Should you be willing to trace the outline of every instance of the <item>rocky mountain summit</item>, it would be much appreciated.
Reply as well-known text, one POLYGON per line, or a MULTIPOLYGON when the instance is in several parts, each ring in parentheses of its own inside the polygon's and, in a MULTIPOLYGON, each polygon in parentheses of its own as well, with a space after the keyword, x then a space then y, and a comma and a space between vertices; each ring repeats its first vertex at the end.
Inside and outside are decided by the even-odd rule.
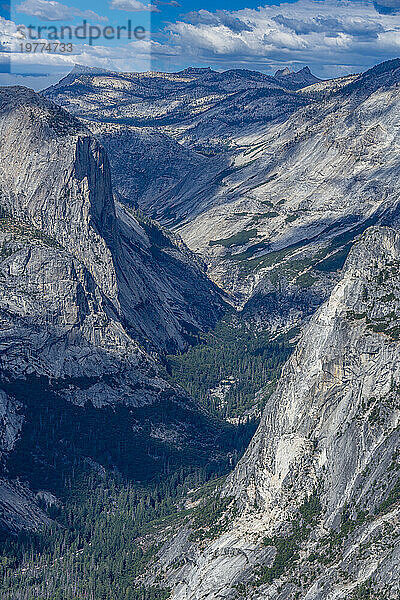
POLYGON ((399 564, 400 541, 399 516, 399 430, 400 241, 399 231, 386 227, 372 227, 367 230, 348 255, 342 278, 304 330, 296 350, 284 368, 280 383, 266 408, 259 427, 248 449, 222 490, 221 507, 210 522, 203 524, 201 538, 195 532, 190 539, 204 540, 193 544, 182 531, 163 555, 168 581, 173 585, 173 600, 261 598, 314 600, 370 598, 397 598, 400 589, 399 564), (173 558, 183 551, 184 559, 176 569, 173 558))
POLYGON ((23 87, 1 90, 0 107, 2 141, 0 150, 2 162, 1 205, 12 218, 24 221, 39 230, 72 255, 91 273, 96 284, 130 331, 158 349, 176 346, 183 348, 192 333, 213 322, 223 307, 216 288, 212 286, 203 271, 202 266, 178 238, 149 225, 141 226, 133 216, 114 203, 108 159, 103 149, 82 125, 66 112, 23 87), (192 302, 194 288, 199 302, 192 302))
POLYGON ((296 89, 300 89, 317 83, 321 80, 314 76, 307 66, 296 72, 292 71, 287 67, 283 69, 277 70, 274 76, 277 80, 278 79, 282 80, 282 85, 288 88, 296 89))
MULTIPOLYGON (((198 436, 200 446, 211 448, 215 441, 214 427, 184 391, 166 382, 155 352, 186 348, 199 333, 214 323, 226 306, 217 289, 208 279, 201 264, 178 237, 155 225, 151 220, 135 216, 114 203, 108 159, 102 147, 76 119, 52 103, 24 88, 0 89, 0 305, 1 317, 0 340, 1 379, 0 410, 3 425, 0 446, 3 462, 3 474, 17 479, 22 473, 13 456, 22 450, 29 436, 38 436, 38 430, 29 430, 42 411, 65 410, 69 402, 79 408, 71 427, 84 427, 88 405, 100 411, 93 421, 101 421, 101 410, 111 406, 133 429, 120 433, 134 444, 136 428, 138 435, 180 452, 198 436), (153 416, 139 414, 150 410, 153 416)), ((0 491, 3 524, 18 528, 45 519, 36 508, 26 511, 22 503, 29 504, 29 490, 9 482, 0 491)), ((37 475, 36 486, 46 484, 55 466, 51 455, 38 448, 30 451, 24 459, 34 474, 33 462, 49 461, 48 469, 37 475)), ((85 451, 96 461, 96 452, 92 446, 85 451)), ((67 449, 61 448, 66 462, 71 460, 67 449)), ((141 441, 137 452, 139 456, 147 443, 141 441)), ((48 439, 52 435, 49 423, 48 439)))

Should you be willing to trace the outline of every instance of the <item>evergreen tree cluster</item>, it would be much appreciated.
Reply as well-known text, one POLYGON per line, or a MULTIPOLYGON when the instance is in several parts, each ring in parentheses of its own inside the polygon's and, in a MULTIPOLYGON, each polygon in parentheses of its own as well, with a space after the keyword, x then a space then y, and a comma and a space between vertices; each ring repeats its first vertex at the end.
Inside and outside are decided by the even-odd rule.
POLYGON ((289 341, 297 332, 292 330, 275 338, 267 331, 259 330, 251 323, 229 316, 218 323, 214 331, 209 332, 204 338, 202 343, 189 349, 185 354, 168 357, 168 370, 173 379, 193 397, 213 414, 222 419, 241 417, 255 406, 255 394, 266 387, 259 400, 257 413, 263 408, 279 377, 283 365, 291 353, 293 345, 289 341), (219 385, 225 389, 222 395, 214 392, 219 385))
POLYGON ((192 514, 182 506, 188 490, 201 486, 205 481, 214 480, 217 474, 207 467, 190 470, 182 467, 168 477, 152 484, 144 485, 126 482, 116 475, 109 474, 103 479, 96 479, 89 472, 81 476, 75 483, 75 490, 63 503, 49 510, 55 525, 37 532, 24 532, 15 537, 4 534, 0 543, 0 597, 5 600, 124 600, 164 600, 169 594, 167 589, 155 585, 147 587, 142 580, 164 539, 162 532, 167 526, 179 526, 192 514))
MULTIPOLYGON (((282 364, 290 353, 293 331, 274 339, 266 333, 229 315, 207 334, 201 344, 180 356, 168 356, 167 367, 171 378, 180 384, 208 410, 195 414, 165 399, 162 404, 134 409, 119 407, 96 409, 92 406, 78 407, 62 399, 58 393, 57 383, 34 378, 24 381, 3 381, 3 388, 14 394, 24 407, 25 420, 23 430, 15 449, 3 466, 3 475, 23 479, 34 491, 49 490, 59 499, 58 503, 43 508, 53 520, 53 526, 34 532, 23 532, 17 535, 3 533, 0 539, 0 598, 8 600, 163 600, 170 595, 161 582, 149 584, 145 579, 166 536, 165 531, 173 532, 186 521, 193 522, 194 539, 222 529, 225 504, 212 494, 216 484, 233 468, 247 446, 257 426, 257 419, 244 420, 240 425, 232 426, 220 420, 242 415, 254 407, 254 393, 265 387, 264 402, 278 378, 282 364), (152 423, 173 421, 189 424, 196 417, 196 422, 191 424, 199 437, 191 450, 180 451, 164 446, 150 436, 152 423), (209 392, 226 379, 231 383, 222 401, 209 392), (205 439, 208 434, 215 437, 214 445, 205 439), (134 425, 141 424, 140 432, 133 434, 134 425), (217 418, 207 421, 207 411, 217 418)), ((93 381, 73 382, 85 387, 93 381)))

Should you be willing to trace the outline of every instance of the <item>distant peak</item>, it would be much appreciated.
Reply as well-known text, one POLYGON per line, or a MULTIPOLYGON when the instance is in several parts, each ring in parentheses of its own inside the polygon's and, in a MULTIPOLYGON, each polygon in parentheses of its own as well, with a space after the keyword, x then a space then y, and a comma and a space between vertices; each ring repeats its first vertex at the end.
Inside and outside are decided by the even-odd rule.
POLYGON ((289 68, 287 66, 286 68, 277 70, 274 76, 277 77, 283 77, 291 74, 291 72, 289 68))
POLYGON ((285 77, 290 75, 294 76, 295 75, 311 75, 312 77, 312 72, 308 66, 306 66, 297 71, 292 70, 288 67, 283 68, 285 69, 281 69, 277 70, 274 76, 279 78, 280 77, 285 77))
POLYGON ((299 89, 318 82, 321 80, 314 76, 308 66, 306 66, 297 71, 294 71, 287 67, 283 69, 277 70, 274 76, 276 79, 280 80, 280 84, 291 89, 299 89))
POLYGON ((50 92, 72 83, 81 76, 86 75, 86 76, 107 75, 113 75, 113 72, 99 67, 93 67, 75 64, 71 71, 56 84, 47 88, 46 88, 45 92, 50 92))

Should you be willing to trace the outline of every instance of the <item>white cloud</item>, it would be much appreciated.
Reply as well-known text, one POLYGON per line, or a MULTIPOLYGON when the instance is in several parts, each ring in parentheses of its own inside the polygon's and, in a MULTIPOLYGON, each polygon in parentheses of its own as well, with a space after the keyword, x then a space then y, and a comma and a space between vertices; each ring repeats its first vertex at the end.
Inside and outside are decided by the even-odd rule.
MULTIPOLYGON (((7 74, 0 73, 0 85, 18 84, 41 89, 47 85, 43 82, 48 81, 50 85, 70 72, 75 64, 104 68, 113 71, 148 71, 151 67, 152 48, 161 46, 151 40, 136 40, 115 46, 94 45, 73 43, 73 52, 58 53, 40 52, 20 52, 20 44, 27 42, 18 30, 18 24, 0 17, 0 40, 6 44, 7 52, 3 52, 0 56, 10 61, 11 73, 7 74)), ((48 44, 49 40, 43 39, 35 40, 35 42, 48 44)))
POLYGON ((120 10, 132 12, 146 11, 155 12, 160 12, 158 8, 154 5, 149 3, 150 4, 145 4, 139 0, 112 0, 110 4, 110 8, 120 10))
POLYGON ((400 8, 400 0, 375 0, 374 5, 376 9, 379 13, 386 14, 395 14, 399 12, 400 8))
MULTIPOLYGON (((237 66, 267 70, 285 65, 300 66, 307 64, 321 76, 332 76, 351 71, 359 71, 383 60, 397 56, 400 52, 400 15, 378 12, 373 0, 298 0, 297 2, 266 6, 255 9, 245 9, 234 11, 199 11, 187 14, 178 21, 167 25, 165 44, 176 48, 186 60, 186 64, 195 61, 227 69, 237 66)), ((378 3, 395 4, 400 5, 400 0, 383 0, 378 3)), ((162 60, 162 50, 159 57, 162 60)))
MULTIPOLYGON (((400 55, 400 15, 377 12, 372 1, 344 0, 298 0, 297 2, 233 11, 200 11, 181 17, 179 21, 168 24, 164 33, 154 40, 121 44, 113 47, 106 46, 78 47, 76 55, 57 59, 69 63, 75 62, 117 70, 146 70, 150 67, 176 71, 191 64, 210 66, 221 69, 234 68, 248 68, 271 72, 284 66, 299 68, 307 64, 319 77, 329 77, 364 70, 377 63, 400 55)), ((112 0, 114 7, 123 10, 139 10, 142 5, 141 0, 112 0)), ((28 2, 43 2, 46 0, 24 0, 28 2)), ((28 59, 15 56, 15 60, 24 61, 28 59)), ((64 5, 47 0, 46 4, 64 5)), ((149 10, 150 4, 143 4, 149 10)), ((43 61, 51 59, 44 57, 43 61)))
POLYGON ((107 21, 108 19, 90 10, 83 11, 79 9, 62 4, 54 0, 25 0, 16 7, 17 12, 37 17, 45 21, 63 21, 70 20, 77 16, 79 17, 91 19, 97 21, 107 21))

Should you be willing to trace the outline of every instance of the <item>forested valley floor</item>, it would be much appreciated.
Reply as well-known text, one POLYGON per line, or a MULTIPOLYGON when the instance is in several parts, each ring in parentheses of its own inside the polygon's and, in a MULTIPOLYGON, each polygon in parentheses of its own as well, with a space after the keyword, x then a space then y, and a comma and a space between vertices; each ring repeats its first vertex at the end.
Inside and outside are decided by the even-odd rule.
POLYGON ((110 408, 80 411, 76 407, 58 403, 43 383, 29 385, 20 395, 31 408, 25 430, 12 462, 8 466, 9 472, 23 473, 25 457, 31 452, 36 456, 34 463, 25 465, 27 479, 39 490, 43 485, 54 494, 54 503, 50 506, 43 504, 54 521, 53 525, 37 532, 3 536, 0 543, 1 561, 1 597, 7 600, 155 600, 167 599, 169 591, 158 585, 146 586, 143 578, 166 538, 185 523, 211 523, 221 508, 213 495, 246 448, 258 424, 259 416, 279 377, 281 367, 291 353, 297 330, 273 335, 230 313, 196 345, 183 354, 165 357, 165 369, 170 379, 184 388, 214 418, 220 433, 222 453, 211 461, 205 456, 196 456, 196 447, 184 463, 178 455, 162 453, 147 445, 142 448, 129 444, 129 430, 121 431, 121 422, 129 423, 129 409, 114 410, 110 408), (77 457, 86 453, 89 457, 96 443, 89 433, 94 427, 110 431, 106 436, 108 447, 95 448, 96 455, 102 458, 101 463, 83 462, 77 457), (37 422, 37 402, 46 416, 46 424, 37 422), (84 422, 77 423, 84 413, 84 422), (122 465, 116 470, 115 463, 122 465))

